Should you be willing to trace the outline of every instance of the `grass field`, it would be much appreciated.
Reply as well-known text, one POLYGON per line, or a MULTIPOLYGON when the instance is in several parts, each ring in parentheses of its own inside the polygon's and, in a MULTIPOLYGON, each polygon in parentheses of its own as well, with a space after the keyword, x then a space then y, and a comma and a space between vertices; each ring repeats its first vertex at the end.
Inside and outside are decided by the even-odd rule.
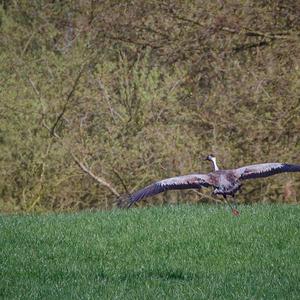
POLYGON ((195 205, 172 206, 125 210, 115 210, 108 212, 85 212, 73 214, 54 214, 19 216, 0 216, 0 298, 9 299, 176 299, 300 299, 300 206, 290 205, 268 205, 240 206, 241 215, 235 218, 223 206, 195 205))

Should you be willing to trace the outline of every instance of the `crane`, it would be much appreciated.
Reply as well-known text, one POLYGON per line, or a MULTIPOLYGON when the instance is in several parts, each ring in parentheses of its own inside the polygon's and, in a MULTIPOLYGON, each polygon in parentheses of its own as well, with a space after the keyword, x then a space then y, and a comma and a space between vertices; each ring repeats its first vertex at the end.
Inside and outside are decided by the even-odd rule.
MULTIPOLYGON (((239 191, 242 185, 241 181, 245 180, 266 177, 285 172, 300 172, 300 165, 283 163, 265 163, 250 165, 234 169, 219 169, 216 161, 216 157, 212 155, 208 155, 205 159, 212 163, 213 171, 206 174, 192 174, 173 177, 157 181, 139 190, 128 196, 129 203, 128 208, 137 202, 144 198, 155 195, 168 190, 195 189, 199 189, 203 187, 213 187, 213 195, 222 195, 226 201, 227 196, 231 196, 234 198, 235 194, 239 191)), ((235 207, 229 204, 231 208, 233 215, 238 216, 239 212, 236 207, 236 202, 235 203, 235 207)))

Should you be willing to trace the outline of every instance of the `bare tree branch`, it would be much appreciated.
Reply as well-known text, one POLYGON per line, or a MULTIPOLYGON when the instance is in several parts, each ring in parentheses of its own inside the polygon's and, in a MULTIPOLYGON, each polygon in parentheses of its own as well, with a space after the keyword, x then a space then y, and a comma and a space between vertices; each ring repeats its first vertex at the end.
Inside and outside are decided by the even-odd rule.
POLYGON ((123 187, 127 194, 129 194, 129 192, 126 185, 124 181, 117 171, 114 169, 113 170, 114 174, 117 176, 121 183, 123 187))
MULTIPOLYGON (((273 32, 262 32, 248 28, 245 27, 240 30, 237 30, 233 28, 230 28, 226 26, 221 26, 220 30, 235 34, 240 34, 238 33, 244 34, 247 36, 253 36, 262 37, 270 39, 282 39, 294 41, 299 41, 300 36, 298 32, 293 31, 273 32)), ((199 26, 204 27, 208 26, 205 23, 182 16, 177 15, 175 12, 172 12, 170 16, 175 19, 193 24, 199 26)))
POLYGON ((102 185, 108 188, 112 193, 118 197, 120 197, 120 194, 113 188, 111 184, 106 181, 102 178, 97 176, 81 161, 77 158, 73 152, 70 152, 72 157, 75 162, 81 169, 83 171, 90 176, 101 185, 102 185))
MULTIPOLYGON (((113 184, 109 183, 104 179, 94 174, 70 149, 68 149, 74 161, 80 168, 83 172, 87 174, 100 184, 108 188, 112 193, 118 197, 120 197, 120 195, 112 185, 113 184)), ((55 132, 54 131, 54 136, 59 140, 63 147, 67 148, 66 147, 63 142, 60 136, 55 132)), ((50 128, 44 123, 42 125, 50 131, 50 128)))
POLYGON ((268 42, 264 40, 265 41, 261 41, 257 43, 250 43, 237 46, 233 48, 233 51, 236 52, 243 51, 245 50, 254 48, 268 45, 271 42, 268 42))
POLYGON ((55 136, 55 130, 58 124, 64 115, 67 109, 69 103, 75 91, 78 84, 80 78, 83 72, 86 63, 83 63, 77 76, 69 93, 66 99, 65 103, 61 112, 54 123, 50 131, 51 135, 55 136))
MULTIPOLYGON (((55 137, 60 143, 64 148, 68 149, 74 161, 80 168, 83 172, 87 174, 100 184, 108 188, 112 193, 118 197, 120 197, 120 195, 113 186, 104 179, 96 175, 77 157, 64 143, 61 137, 57 134, 55 130, 55 126, 51 128, 47 125, 43 115, 42 124, 42 126, 48 130, 51 136, 55 137)), ((82 67, 68 96, 67 101, 71 98, 72 94, 74 91, 78 81, 81 75, 83 70, 83 65, 82 67)), ((41 96, 34 83, 30 78, 29 81, 34 91, 38 97, 41 102, 41 96)), ((58 118, 62 118, 64 113, 66 109, 66 105, 65 103, 64 109, 58 118)), ((57 124, 59 120, 55 123, 57 124)), ((44 116, 44 112, 43 110, 43 114, 44 116)))

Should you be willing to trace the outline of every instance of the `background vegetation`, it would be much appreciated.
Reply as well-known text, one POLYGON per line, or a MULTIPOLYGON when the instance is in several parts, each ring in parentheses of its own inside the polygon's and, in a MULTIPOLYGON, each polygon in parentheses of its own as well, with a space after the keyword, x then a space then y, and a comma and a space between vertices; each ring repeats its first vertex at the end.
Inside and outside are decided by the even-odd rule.
POLYGON ((240 207, 242 212, 239 218, 232 217, 230 212, 222 207, 207 205, 183 205, 144 209, 120 210, 112 210, 108 212, 84 212, 76 214, 31 214, 27 216, 0 216, 1 233, 0 238, 0 272, 1 276, 0 295, 2 299, 204 299, 299 299, 300 261, 299 244, 300 205, 258 205, 240 207))
MULTIPOLYGON (((222 166, 227 167, 267 161, 300 162, 300 1, 235 1, 141 1, 135 0, 127 1, 51 1, 1 0, 0 12, 0 211, 13 211, 75 210, 87 208, 111 208, 119 194, 129 192, 156 179, 193 172, 207 172, 211 167, 200 159, 212 152, 218 157, 222 166)), ((300 191, 300 174, 283 176, 248 183, 239 199, 244 202, 261 201, 278 201, 295 202, 300 191)), ((209 192, 185 191, 165 194, 152 201, 209 201, 209 192)))

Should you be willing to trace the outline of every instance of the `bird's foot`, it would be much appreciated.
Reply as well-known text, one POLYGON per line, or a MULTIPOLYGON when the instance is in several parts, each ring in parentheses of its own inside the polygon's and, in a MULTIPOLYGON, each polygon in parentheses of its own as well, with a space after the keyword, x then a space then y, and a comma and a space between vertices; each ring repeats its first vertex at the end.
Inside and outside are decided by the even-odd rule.
POLYGON ((239 216, 240 214, 240 213, 237 209, 233 208, 232 209, 232 214, 235 216, 239 216))

